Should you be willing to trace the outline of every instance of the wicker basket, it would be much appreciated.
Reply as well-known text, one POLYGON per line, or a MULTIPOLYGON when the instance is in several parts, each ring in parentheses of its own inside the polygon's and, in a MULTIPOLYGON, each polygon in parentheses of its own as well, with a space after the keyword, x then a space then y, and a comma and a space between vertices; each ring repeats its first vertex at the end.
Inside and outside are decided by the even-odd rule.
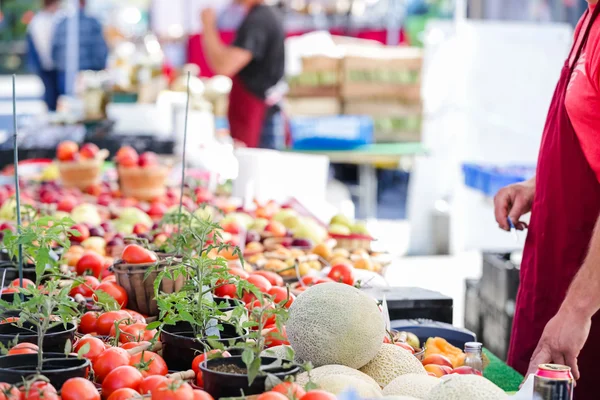
POLYGON ((356 234, 346 235, 339 235, 331 234, 329 235, 337 241, 335 248, 340 248, 345 249, 349 251, 359 250, 363 250, 370 251, 373 238, 369 236, 356 234))
POLYGON ((169 172, 169 168, 162 166, 157 166, 153 167, 118 167, 119 182, 122 194, 127 197, 133 197, 139 200, 146 201, 151 201, 158 197, 164 196, 166 192, 166 182, 169 172))
MULTIPOLYGON (((128 308, 150 317, 159 316, 159 310, 154 294, 154 284, 161 268, 156 268, 145 278, 148 269, 156 266, 156 263, 138 264, 127 264, 119 261, 113 267, 117 283, 126 290, 128 297, 128 308)), ((168 294, 178 292, 185 285, 185 276, 180 276, 175 280, 163 279, 160 285, 159 291, 168 294)), ((160 261, 159 265, 166 269, 169 265, 169 261, 160 261)))
POLYGON ((102 159, 91 159, 89 160, 85 160, 69 162, 58 162, 58 166, 60 174, 61 181, 64 187, 71 188, 77 188, 83 191, 93 185, 100 183, 101 179, 102 159))

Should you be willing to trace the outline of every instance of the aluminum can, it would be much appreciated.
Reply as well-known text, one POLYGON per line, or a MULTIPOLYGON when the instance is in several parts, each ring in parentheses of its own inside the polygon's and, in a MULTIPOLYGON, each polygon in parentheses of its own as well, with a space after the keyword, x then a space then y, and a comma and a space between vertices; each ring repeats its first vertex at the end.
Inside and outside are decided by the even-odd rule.
POLYGON ((574 380, 570 367, 562 365, 552 364, 540 364, 534 378, 534 400, 573 400, 574 386, 574 380))

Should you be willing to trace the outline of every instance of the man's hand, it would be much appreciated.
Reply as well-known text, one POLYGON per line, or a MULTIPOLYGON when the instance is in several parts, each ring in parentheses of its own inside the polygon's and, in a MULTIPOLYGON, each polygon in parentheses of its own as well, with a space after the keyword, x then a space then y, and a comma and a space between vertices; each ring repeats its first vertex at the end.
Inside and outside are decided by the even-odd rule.
POLYGON ((509 216, 518 230, 524 230, 528 225, 520 220, 521 217, 531 211, 535 192, 535 178, 532 178, 531 180, 511 185, 504 188, 499 191, 494 200, 495 212, 495 218, 501 228, 507 231, 511 230, 508 221, 509 216))
POLYGON ((213 8, 208 7, 204 9, 203 8, 201 15, 201 20, 204 28, 205 27, 211 28, 216 27, 217 23, 217 17, 215 12, 213 8))
POLYGON ((571 367, 575 379, 580 379, 580 374, 578 368, 577 359, 589 336, 591 325, 591 319, 576 310, 566 310, 561 309, 554 318, 551 319, 546 326, 537 347, 532 356, 526 377, 535 372, 540 364, 551 363, 566 365, 571 367))

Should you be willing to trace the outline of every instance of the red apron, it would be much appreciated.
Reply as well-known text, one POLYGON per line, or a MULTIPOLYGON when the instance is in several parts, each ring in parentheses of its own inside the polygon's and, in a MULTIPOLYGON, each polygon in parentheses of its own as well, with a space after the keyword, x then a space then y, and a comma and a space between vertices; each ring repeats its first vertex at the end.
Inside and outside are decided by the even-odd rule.
POLYGON ((244 84, 238 77, 233 77, 233 84, 229 98, 228 118, 230 127, 230 132, 233 139, 243 142, 247 147, 254 148, 259 147, 267 106, 264 100, 247 90, 244 84))
MULTIPOLYGON (((573 48, 563 68, 550 108, 542 140, 537 169, 536 188, 531 220, 520 273, 521 279, 511 340, 508 363, 522 373, 526 372, 533 352, 547 323, 557 312, 565 297, 569 286, 585 259, 596 221, 600 213, 600 185, 584 154, 565 107, 567 88, 575 66, 587 41, 591 27, 600 12, 600 6, 596 6, 579 48, 573 48), (574 63, 569 65, 573 52, 577 52, 574 63)), ((600 371, 600 315, 595 315, 590 336, 578 359, 581 376, 575 392, 575 400, 600 400, 600 389, 596 380, 600 371)))

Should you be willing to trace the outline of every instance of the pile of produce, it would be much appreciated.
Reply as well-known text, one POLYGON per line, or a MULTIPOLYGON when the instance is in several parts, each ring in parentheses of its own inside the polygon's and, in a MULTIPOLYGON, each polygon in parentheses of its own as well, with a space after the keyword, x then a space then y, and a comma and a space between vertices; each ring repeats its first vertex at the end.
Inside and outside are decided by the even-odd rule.
MULTIPOLYGON (((329 400, 351 388, 364 398, 382 397, 412 399, 500 399, 503 392, 464 364, 463 352, 440 338, 431 338, 423 345, 413 334, 387 332, 379 303, 356 287, 351 255, 344 252, 345 262, 333 263, 334 250, 324 242, 311 241, 322 234, 312 223, 272 203, 258 207, 252 214, 242 212, 226 215, 218 224, 216 206, 200 207, 195 194, 208 197, 202 189, 189 188, 180 199, 168 188, 163 196, 147 204, 121 195, 112 184, 100 183, 92 196, 53 183, 22 187, 22 225, 17 230, 14 221, 16 206, 9 187, 1 209, 2 252, 8 286, 2 289, 0 303, 0 344, 4 354, 0 359, 0 399, 126 400, 144 398, 158 400, 205 400, 255 395, 260 400, 329 400), (270 251, 297 259, 314 254, 327 261, 302 278, 302 289, 294 293, 277 270, 257 269, 243 260, 246 253, 269 245, 269 239, 302 240, 302 252, 280 242, 270 251), (17 279, 16 261, 22 255, 27 278, 17 279), (256 240, 246 240, 243 233, 256 231, 256 240), (327 276, 317 274, 320 269, 328 268, 327 276)), ((372 256, 366 252, 358 254, 365 259, 372 256)), ((289 267, 299 271, 299 261, 289 267)))

